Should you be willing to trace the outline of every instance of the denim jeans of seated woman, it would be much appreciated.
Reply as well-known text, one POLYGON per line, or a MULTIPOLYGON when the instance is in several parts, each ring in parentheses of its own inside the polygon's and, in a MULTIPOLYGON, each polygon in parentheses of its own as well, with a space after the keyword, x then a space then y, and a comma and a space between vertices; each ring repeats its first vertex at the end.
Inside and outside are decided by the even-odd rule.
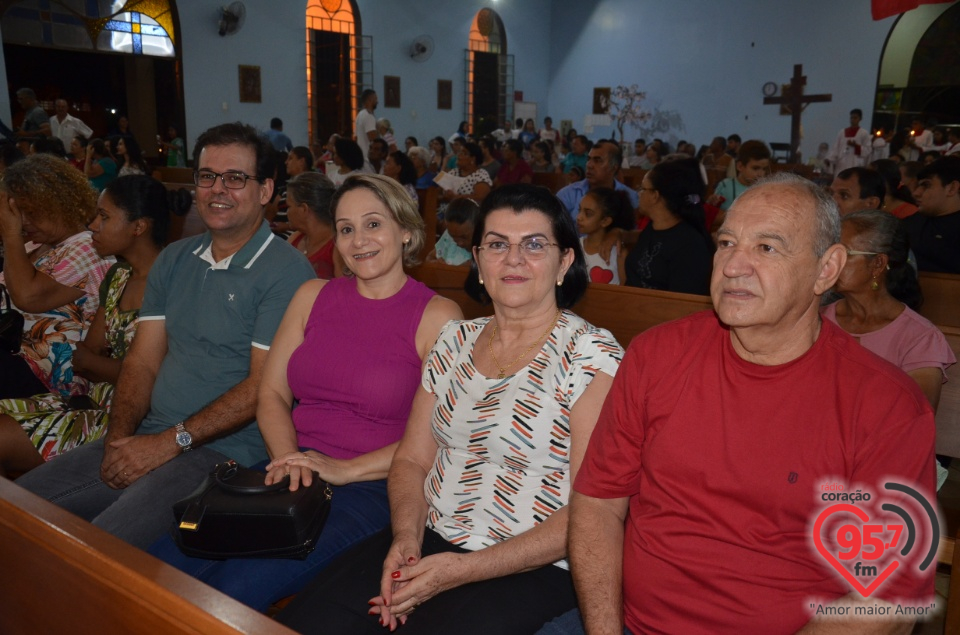
POLYGON ((261 612, 278 600, 296 593, 319 573, 340 553, 389 525, 389 509, 385 479, 331 487, 333 493, 329 516, 318 540, 316 549, 304 560, 288 559, 246 559, 212 560, 190 557, 183 554, 169 535, 156 542, 149 550, 151 554, 233 598, 261 612))

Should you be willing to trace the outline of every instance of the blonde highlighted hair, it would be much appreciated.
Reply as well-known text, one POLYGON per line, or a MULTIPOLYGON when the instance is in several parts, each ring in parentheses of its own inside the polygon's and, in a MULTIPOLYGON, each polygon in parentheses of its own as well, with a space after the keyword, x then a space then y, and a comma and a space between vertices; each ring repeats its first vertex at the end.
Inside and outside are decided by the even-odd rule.
POLYGON ((416 203, 405 189, 396 181, 386 176, 374 174, 358 174, 348 177, 337 191, 330 206, 335 222, 337 208, 344 194, 350 191, 360 189, 370 191, 387 207, 393 218, 402 229, 410 233, 410 240, 402 247, 403 266, 409 268, 419 264, 419 257, 425 243, 425 225, 416 203))

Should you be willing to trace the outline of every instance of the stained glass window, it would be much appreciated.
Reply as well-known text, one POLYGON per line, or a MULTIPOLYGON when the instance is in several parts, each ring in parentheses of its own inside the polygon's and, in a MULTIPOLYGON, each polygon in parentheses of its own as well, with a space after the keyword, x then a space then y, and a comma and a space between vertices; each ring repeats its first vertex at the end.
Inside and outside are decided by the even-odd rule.
POLYGON ((109 51, 140 55, 171 57, 176 56, 173 18, 169 0, 24 0, 9 7, 0 20, 4 42, 58 48, 109 51))

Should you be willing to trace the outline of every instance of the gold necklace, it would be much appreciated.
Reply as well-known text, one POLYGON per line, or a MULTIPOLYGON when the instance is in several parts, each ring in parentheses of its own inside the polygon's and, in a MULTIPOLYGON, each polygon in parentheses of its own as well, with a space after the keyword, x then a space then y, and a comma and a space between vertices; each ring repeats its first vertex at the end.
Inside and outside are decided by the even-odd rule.
POLYGON ((535 347, 541 344, 554 328, 562 312, 562 308, 557 312, 553 321, 544 333, 519 356, 507 365, 501 366, 494 352, 492 344, 498 333, 498 325, 495 324, 490 338, 488 341, 488 348, 492 358, 499 371, 497 379, 504 379, 506 375, 506 370, 517 364, 535 347))

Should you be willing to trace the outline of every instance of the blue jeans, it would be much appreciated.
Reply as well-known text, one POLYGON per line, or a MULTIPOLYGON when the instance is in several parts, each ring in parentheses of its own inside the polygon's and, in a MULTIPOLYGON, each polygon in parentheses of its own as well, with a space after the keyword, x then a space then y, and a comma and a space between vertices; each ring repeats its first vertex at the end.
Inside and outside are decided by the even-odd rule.
POLYGON ((329 516, 318 540, 316 549, 304 560, 286 559, 249 559, 211 560, 189 557, 180 552, 172 538, 168 534, 149 548, 151 554, 241 602, 261 612, 278 600, 298 592, 334 559, 338 554, 388 526, 390 518, 385 479, 331 487, 333 492, 329 516))
POLYGON ((172 460, 143 476, 127 488, 114 490, 100 479, 100 469, 103 457, 103 438, 80 446, 34 469, 17 479, 16 483, 24 488, 73 513, 138 548, 145 549, 166 533, 174 520, 172 504, 191 494, 213 469, 215 465, 229 459, 221 453, 202 447, 181 454, 172 460))
MULTIPOLYGON (((585 635, 585 630, 582 621, 579 609, 575 608, 557 617, 544 625, 535 635, 585 635)), ((624 626, 623 635, 631 635, 630 631, 624 626)))

